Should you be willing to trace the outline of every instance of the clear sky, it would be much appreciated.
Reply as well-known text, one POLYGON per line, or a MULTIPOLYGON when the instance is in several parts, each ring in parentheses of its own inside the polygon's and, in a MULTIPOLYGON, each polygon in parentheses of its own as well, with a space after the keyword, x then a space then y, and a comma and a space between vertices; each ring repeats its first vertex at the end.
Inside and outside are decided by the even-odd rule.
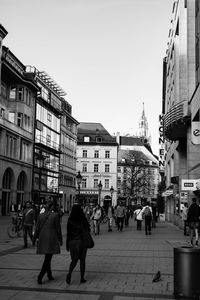
POLYGON ((66 99, 72 106, 72 115, 80 122, 99 122, 112 134, 117 132, 135 134, 137 130, 142 111, 142 103, 144 102, 145 111, 149 125, 150 133, 152 137, 152 146, 154 153, 158 155, 158 117, 161 112, 162 90, 162 61, 166 54, 168 35, 172 14, 172 8, 174 0, 0 0, 0 23, 7 29, 8 34, 4 41, 4 45, 8 47, 25 65, 31 65, 42 71, 46 71, 67 93, 66 99))

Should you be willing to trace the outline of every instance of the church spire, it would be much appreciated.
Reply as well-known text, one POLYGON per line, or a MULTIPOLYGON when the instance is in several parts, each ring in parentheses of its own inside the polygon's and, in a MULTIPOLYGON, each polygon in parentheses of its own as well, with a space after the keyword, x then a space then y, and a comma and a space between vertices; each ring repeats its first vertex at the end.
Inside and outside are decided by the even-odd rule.
POLYGON ((150 142, 149 139, 148 124, 147 119, 145 114, 144 103, 143 101, 143 107, 142 114, 139 124, 139 136, 143 141, 144 142, 148 142, 148 143, 150 142))

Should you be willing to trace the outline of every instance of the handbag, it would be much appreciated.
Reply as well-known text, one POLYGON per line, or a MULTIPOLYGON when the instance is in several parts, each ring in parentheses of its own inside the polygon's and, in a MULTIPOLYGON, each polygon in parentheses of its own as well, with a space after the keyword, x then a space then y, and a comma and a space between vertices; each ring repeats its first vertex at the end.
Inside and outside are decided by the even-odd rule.
POLYGON ((83 242, 85 247, 90 249, 94 247, 94 241, 89 231, 87 230, 83 230, 83 242))

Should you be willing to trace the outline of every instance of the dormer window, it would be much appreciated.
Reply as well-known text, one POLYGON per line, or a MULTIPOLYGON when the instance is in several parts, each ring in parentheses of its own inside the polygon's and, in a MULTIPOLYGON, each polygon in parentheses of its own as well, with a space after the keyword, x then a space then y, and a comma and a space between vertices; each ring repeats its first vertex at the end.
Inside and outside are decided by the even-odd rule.
POLYGON ((90 137, 88 136, 84 136, 84 142, 90 142, 90 137))
POLYGON ((102 143, 102 137, 96 137, 96 143, 102 143))

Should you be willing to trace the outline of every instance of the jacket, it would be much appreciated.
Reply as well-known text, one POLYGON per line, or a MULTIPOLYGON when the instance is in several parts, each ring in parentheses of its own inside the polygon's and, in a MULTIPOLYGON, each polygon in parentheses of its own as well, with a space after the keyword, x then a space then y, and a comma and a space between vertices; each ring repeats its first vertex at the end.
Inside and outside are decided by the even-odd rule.
POLYGON ((69 218, 67 224, 67 232, 66 245, 66 249, 69 250, 69 245, 70 241, 79 240, 83 241, 83 232, 84 230, 88 230, 90 233, 90 226, 87 220, 86 220, 82 223, 75 222, 69 218))
POLYGON ((35 230, 35 232, 33 238, 33 245, 38 237, 38 241, 37 254, 56 254, 60 253, 60 245, 62 245, 62 233, 59 218, 57 213, 48 211, 41 214, 39 215, 35 230))
POLYGON ((193 203, 189 206, 187 216, 187 221, 190 222, 198 222, 200 221, 199 217, 200 219, 200 208, 197 203, 193 203))

